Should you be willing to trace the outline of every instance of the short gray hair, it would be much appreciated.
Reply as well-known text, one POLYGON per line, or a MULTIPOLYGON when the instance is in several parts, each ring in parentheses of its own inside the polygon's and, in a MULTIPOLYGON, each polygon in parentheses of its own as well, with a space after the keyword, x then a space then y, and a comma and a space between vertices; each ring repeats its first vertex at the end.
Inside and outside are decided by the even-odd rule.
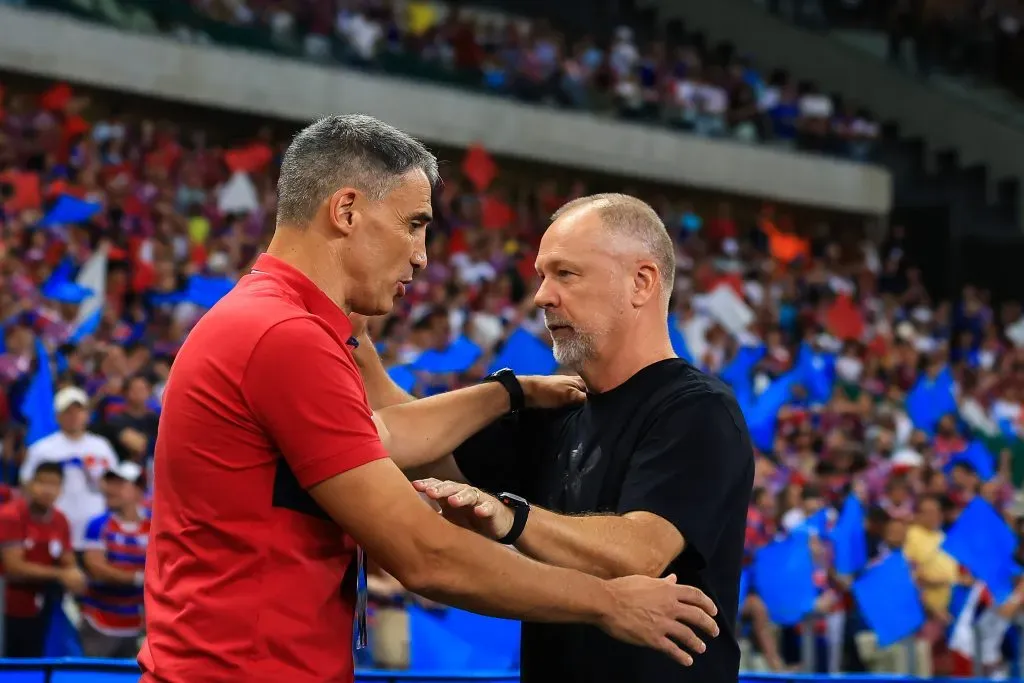
POLYGON ((582 209, 593 209, 597 211, 605 228, 613 234, 626 236, 638 242, 643 252, 657 264, 663 289, 663 297, 667 302, 673 293, 676 267, 676 256, 674 244, 663 222, 655 210, 647 203, 633 196, 617 193, 602 193, 574 199, 561 207, 550 217, 552 222, 571 212, 582 209))
POLYGON ((355 114, 324 117, 309 125, 297 134, 284 154, 278 182, 278 223, 303 227, 313 219, 321 203, 340 187, 350 186, 365 192, 372 201, 380 201, 392 190, 400 176, 418 168, 425 173, 432 187, 438 183, 438 167, 436 158, 423 144, 411 136, 373 117, 355 114))

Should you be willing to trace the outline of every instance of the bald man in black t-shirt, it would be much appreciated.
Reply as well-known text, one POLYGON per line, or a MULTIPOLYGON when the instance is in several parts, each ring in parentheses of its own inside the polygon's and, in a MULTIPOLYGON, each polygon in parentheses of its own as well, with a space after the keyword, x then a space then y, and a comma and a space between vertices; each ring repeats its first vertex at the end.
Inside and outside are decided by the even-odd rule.
MULTIPOLYGON (((584 377, 589 393, 584 405, 551 411, 524 410, 491 425, 427 471, 414 485, 440 503, 447 517, 539 560, 605 577, 642 573, 654 576, 675 574, 679 583, 698 587, 716 603, 719 635, 703 633, 706 650, 691 648, 692 662, 688 668, 655 651, 617 643, 592 627, 524 622, 522 640, 522 682, 527 683, 682 683, 729 683, 737 680, 740 656, 735 630, 746 513, 752 490, 754 466, 752 447, 743 417, 729 387, 675 356, 665 321, 675 272, 674 245, 656 213, 640 200, 623 195, 598 195, 573 201, 557 212, 541 243, 536 266, 543 280, 534 300, 543 310, 557 361, 584 377)), ((368 357, 359 359, 371 398, 400 401, 368 357)), ((490 378, 514 389, 515 376, 506 371, 490 378)))

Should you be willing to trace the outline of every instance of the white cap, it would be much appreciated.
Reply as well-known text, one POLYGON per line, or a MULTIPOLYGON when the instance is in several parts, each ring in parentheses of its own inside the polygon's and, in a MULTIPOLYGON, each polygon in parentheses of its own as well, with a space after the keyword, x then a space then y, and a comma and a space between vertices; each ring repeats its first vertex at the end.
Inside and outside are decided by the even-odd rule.
POLYGON ((891 458, 891 464, 898 466, 905 466, 914 468, 924 466, 924 458, 920 453, 910 448, 903 448, 894 453, 891 458))
POLYGON ((85 391, 77 387, 66 387, 57 392, 54 398, 54 409, 57 414, 61 414, 73 405, 79 404, 86 408, 89 404, 89 398, 85 391))
POLYGON ((144 472, 141 466, 131 461, 124 461, 107 470, 105 476, 111 475, 132 483, 138 482, 144 472))

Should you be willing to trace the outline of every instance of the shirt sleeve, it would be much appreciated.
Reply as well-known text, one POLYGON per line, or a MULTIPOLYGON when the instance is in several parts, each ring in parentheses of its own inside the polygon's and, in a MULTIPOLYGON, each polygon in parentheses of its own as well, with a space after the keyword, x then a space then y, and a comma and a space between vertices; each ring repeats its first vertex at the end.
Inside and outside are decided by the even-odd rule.
POLYGON ((103 514, 92 519, 86 527, 82 549, 85 550, 103 550, 105 547, 101 537, 103 527, 107 518, 107 514, 103 514))
POLYGON ((744 515, 750 499, 753 477, 753 456, 749 436, 738 406, 729 398, 716 394, 704 394, 697 398, 685 397, 669 398, 651 424, 630 460, 616 512, 646 511, 663 518, 674 525, 684 537, 686 552, 697 554, 701 568, 716 550, 723 521, 733 509, 743 508, 744 515))
POLYGON ((257 421, 280 451, 301 485, 309 488, 329 478, 387 455, 376 430, 358 371, 351 357, 317 321, 309 318, 294 318, 277 324, 263 335, 250 356, 242 381, 242 392, 257 421))
POLYGON ((24 525, 20 517, 17 513, 16 504, 10 503, 0 507, 0 548, 16 545, 20 545, 25 539, 25 532, 24 525))

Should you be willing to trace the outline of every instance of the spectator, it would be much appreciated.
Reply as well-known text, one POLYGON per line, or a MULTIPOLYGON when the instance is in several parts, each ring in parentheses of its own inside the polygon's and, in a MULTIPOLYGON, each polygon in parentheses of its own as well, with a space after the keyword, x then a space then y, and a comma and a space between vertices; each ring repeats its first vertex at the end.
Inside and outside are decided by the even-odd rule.
POLYGON ((146 465, 153 452, 158 423, 158 415, 152 407, 152 388, 148 378, 141 375, 134 375, 126 382, 123 405, 119 411, 108 416, 105 421, 98 425, 96 431, 101 434, 113 444, 121 461, 130 460, 141 465, 146 465))
POLYGON ((104 474, 104 494, 108 510, 90 521, 85 536, 83 562, 90 578, 88 591, 83 600, 82 621, 79 632, 85 656, 109 658, 132 658, 138 653, 139 639, 143 629, 143 587, 145 557, 149 533, 149 514, 142 504, 144 481, 142 468, 134 462, 124 461, 104 474))
POLYGON ((99 482, 104 473, 118 464, 118 458, 108 439, 87 431, 89 396, 79 387, 66 387, 55 394, 54 407, 60 427, 59 431, 38 441, 30 447, 20 472, 21 482, 31 481, 38 467, 45 463, 53 463, 63 469, 63 484, 55 506, 66 516, 71 530, 71 547, 78 552, 84 547, 84 535, 89 521, 102 512, 105 506, 99 482))
POLYGON ((67 519, 55 506, 62 487, 63 472, 60 463, 44 462, 34 469, 32 475, 25 483, 23 497, 0 507, 0 555, 6 586, 5 609, 5 657, 37 658, 42 656, 49 617, 61 597, 60 588, 79 594, 86 588, 86 580, 77 563, 71 545, 71 536, 67 519))

